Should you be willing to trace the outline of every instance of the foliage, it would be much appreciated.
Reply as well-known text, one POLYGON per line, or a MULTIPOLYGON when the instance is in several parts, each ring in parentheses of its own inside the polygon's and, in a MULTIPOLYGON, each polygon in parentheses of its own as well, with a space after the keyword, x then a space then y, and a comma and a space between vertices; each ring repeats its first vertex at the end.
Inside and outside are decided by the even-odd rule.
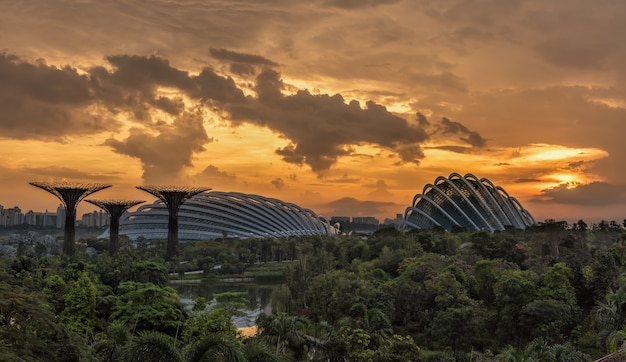
POLYGON ((190 315, 184 323, 182 335, 182 341, 185 343, 190 343, 195 340, 213 335, 218 336, 225 340, 232 340, 236 339, 238 333, 236 327, 231 321, 231 316, 225 309, 217 308, 212 308, 205 311, 195 312, 190 315))
POLYGON ((186 314, 180 302, 178 295, 175 290, 169 287, 160 287, 150 283, 128 282, 121 282, 118 288, 120 295, 112 314, 111 318, 115 320, 119 320, 132 327, 133 331, 147 331, 151 330, 163 332, 174 336, 183 324, 186 314))
POLYGON ((231 239, 181 244, 182 263, 164 263, 157 254, 164 241, 128 243, 114 256, 77 254, 74 258, 45 256, 23 249, 20 256, 0 257, 0 360, 212 360, 285 361, 289 360, 360 361, 456 360, 494 361, 585 361, 619 349, 626 340, 626 242, 622 226, 612 221, 589 226, 580 221, 569 227, 567 223, 549 220, 527 230, 508 229, 503 232, 423 230, 405 232, 385 228, 364 239, 357 235, 268 239, 231 239), (202 270, 204 277, 233 272, 241 276, 284 275, 285 283, 271 293, 273 313, 257 318, 258 334, 245 338, 239 335, 230 317, 257 303, 254 293, 214 293, 217 305, 207 310, 207 300, 198 300, 188 316, 176 291, 168 286, 168 272, 202 270))
POLYGON ((69 330, 88 335, 93 333, 96 322, 96 288, 89 278, 86 272, 83 272, 79 278, 70 287, 68 293, 65 299, 65 307, 60 316, 69 330))

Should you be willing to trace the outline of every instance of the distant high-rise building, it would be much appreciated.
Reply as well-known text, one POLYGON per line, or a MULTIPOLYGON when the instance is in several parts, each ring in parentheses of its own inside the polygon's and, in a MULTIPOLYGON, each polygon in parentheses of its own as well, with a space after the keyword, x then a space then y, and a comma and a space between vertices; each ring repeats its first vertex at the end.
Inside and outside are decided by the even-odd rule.
POLYGON ((341 225, 346 225, 350 223, 351 221, 349 216, 332 216, 330 220, 330 223, 333 225, 337 223, 338 223, 341 225))
POLYGON ((107 213, 102 210, 94 211, 90 213, 86 213, 82 215, 80 225, 84 227, 103 227, 109 225, 109 217, 107 213))
POLYGON ((45 210, 45 212, 36 212, 29 210, 24 216, 24 224, 36 226, 47 227, 54 227, 56 224, 56 214, 52 214, 45 210))
POLYGON ((21 210, 18 206, 11 208, 6 209, 0 205, 0 225, 7 227, 7 226, 11 226, 20 225, 24 223, 24 215, 21 210))
POLYGON ((64 224, 66 216, 66 210, 62 203, 57 207, 56 218, 56 228, 60 229, 64 227, 64 224))
POLYGON ((353 217, 352 219, 352 223, 356 225, 379 225, 379 221, 377 218, 369 216, 364 216, 366 217, 353 217))

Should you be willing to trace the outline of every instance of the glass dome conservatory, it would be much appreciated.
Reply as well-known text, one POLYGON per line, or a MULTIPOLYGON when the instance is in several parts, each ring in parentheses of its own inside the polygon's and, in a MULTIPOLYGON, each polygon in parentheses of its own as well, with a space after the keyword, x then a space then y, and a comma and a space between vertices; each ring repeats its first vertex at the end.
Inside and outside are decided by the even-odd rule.
POLYGON ((479 179, 472 174, 461 175, 457 173, 451 173, 448 178, 441 176, 437 177, 434 183, 425 185, 422 192, 414 196, 412 205, 405 210, 404 217, 404 227, 428 229, 435 227, 442 227, 449 231, 456 227, 468 230, 486 230, 490 231, 503 230, 507 227, 523 229, 536 223, 531 214, 523 208, 519 201, 510 195, 501 186, 496 186, 489 180, 485 178, 479 179))
MULTIPOLYGON (((178 215, 178 234, 180 240, 206 240, 227 237, 282 237, 296 235, 332 235, 337 232, 324 217, 319 216, 312 211, 280 200, 255 195, 232 192, 211 191, 197 194, 181 205, 178 215)), ((167 239, 168 210, 166 206, 160 199, 153 203, 139 207, 136 211, 124 214, 120 220, 119 233, 135 240, 141 236, 147 239, 167 239)))

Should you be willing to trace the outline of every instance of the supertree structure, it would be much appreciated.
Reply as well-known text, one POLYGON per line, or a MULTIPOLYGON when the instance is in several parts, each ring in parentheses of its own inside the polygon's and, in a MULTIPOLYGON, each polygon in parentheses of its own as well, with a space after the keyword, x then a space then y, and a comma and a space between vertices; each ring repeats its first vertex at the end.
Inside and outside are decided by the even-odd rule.
POLYGON ((29 182, 30 185, 40 188, 54 195, 61 200, 66 209, 63 250, 64 254, 71 256, 75 255, 75 231, 76 209, 77 204, 86 197, 91 194, 112 186, 107 184, 78 183, 62 182, 29 182))
POLYGON ((132 207, 146 201, 143 200, 84 200, 99 207, 107 212, 110 216, 109 239, 109 254, 114 255, 119 250, 119 220, 123 213, 132 207))
POLYGON ((180 186, 137 186, 137 188, 153 195, 160 199, 167 205, 168 213, 168 238, 165 258, 169 261, 178 255, 178 212, 181 205, 186 201, 195 195, 210 190, 210 188, 202 187, 180 186))

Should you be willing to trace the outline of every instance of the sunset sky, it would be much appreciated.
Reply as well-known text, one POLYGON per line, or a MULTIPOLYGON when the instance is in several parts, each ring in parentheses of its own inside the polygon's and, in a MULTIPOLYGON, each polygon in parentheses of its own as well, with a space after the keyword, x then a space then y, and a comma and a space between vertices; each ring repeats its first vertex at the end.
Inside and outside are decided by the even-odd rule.
MULTIPOLYGON (((453 172, 488 178, 517 198, 539 222, 549 218, 572 221, 625 220, 626 207, 626 2, 619 0, 413 0, 240 1, 0 0, 0 204, 6 207, 18 206, 24 211, 56 210, 59 200, 27 183, 31 181, 71 181, 108 183, 114 186, 89 197, 155 200, 153 196, 134 188, 138 185, 180 184, 210 187, 215 190, 257 194, 299 204, 325 216, 374 216, 382 220, 403 212, 424 185, 453 172)), ((95 209, 91 204, 81 203, 78 214, 95 209)))

